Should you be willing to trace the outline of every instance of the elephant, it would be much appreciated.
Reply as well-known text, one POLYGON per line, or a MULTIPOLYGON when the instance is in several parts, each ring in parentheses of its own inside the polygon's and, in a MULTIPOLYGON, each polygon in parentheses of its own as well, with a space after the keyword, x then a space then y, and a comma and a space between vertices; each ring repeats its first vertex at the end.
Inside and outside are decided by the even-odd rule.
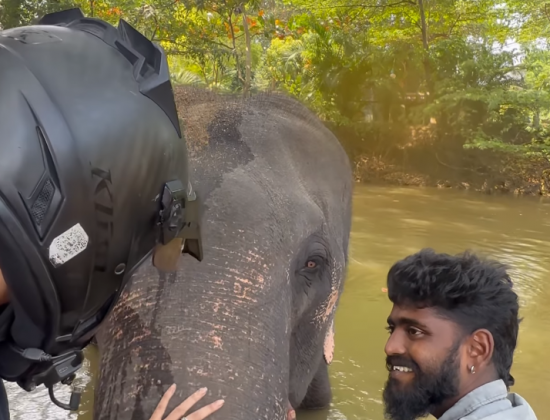
POLYGON ((293 410, 323 409, 329 406, 332 398, 328 368, 334 352, 334 319, 345 282, 352 214, 353 175, 349 159, 339 141, 320 119, 302 103, 287 95, 275 93, 256 93, 247 97, 217 93, 199 87, 173 86, 182 131, 188 143, 191 182, 201 203, 199 219, 203 240, 203 260, 199 262, 187 255, 180 257, 176 272, 162 271, 146 260, 133 275, 97 336, 100 359, 94 399, 94 419, 148 420, 167 388, 173 383, 179 385, 166 413, 197 389, 207 386, 208 394, 192 411, 219 398, 225 399, 224 407, 210 417, 215 420, 281 420, 290 417, 293 410))

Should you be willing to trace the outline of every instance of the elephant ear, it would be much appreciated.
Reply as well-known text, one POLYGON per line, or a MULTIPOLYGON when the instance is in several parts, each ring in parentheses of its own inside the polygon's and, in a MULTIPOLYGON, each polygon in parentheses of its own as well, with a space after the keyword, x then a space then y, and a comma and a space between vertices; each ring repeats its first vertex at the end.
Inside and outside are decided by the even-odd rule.
POLYGON ((327 365, 330 365, 333 359, 334 353, 335 344, 334 339, 334 320, 332 320, 329 328, 325 337, 324 346, 324 358, 327 365))

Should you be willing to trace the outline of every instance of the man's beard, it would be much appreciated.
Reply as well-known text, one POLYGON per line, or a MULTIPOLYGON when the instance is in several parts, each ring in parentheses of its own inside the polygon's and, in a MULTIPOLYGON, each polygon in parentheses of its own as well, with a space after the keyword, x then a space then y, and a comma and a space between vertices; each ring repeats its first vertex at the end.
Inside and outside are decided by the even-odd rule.
POLYGON ((459 365, 458 350, 461 342, 457 342, 453 347, 444 361, 437 367, 428 367, 424 373, 414 361, 403 357, 395 356, 387 357, 388 368, 392 366, 404 366, 413 370, 414 378, 408 383, 401 385, 399 381, 390 376, 386 384, 383 394, 386 418, 393 420, 413 420, 428 416, 436 408, 449 399, 454 397, 458 394, 459 380, 459 365))

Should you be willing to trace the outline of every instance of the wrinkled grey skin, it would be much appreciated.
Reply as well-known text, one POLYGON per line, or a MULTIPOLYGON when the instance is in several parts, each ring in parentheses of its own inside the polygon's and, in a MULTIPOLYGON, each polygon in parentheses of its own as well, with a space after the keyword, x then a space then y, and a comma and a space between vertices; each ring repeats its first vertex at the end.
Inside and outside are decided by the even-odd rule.
POLYGON ((98 337, 101 359, 101 372, 96 386, 95 419, 148 420, 164 391, 175 381, 179 389, 169 405, 170 410, 197 389, 205 385, 210 391, 196 409, 221 397, 227 400, 223 408, 209 418, 229 420, 286 420, 289 408, 317 409, 329 405, 331 394, 324 348, 330 354, 330 329, 345 279, 351 218, 352 174, 347 156, 335 137, 303 106, 285 97, 264 95, 248 99, 224 99, 201 90, 176 88, 178 107, 188 142, 193 184, 203 202, 201 219, 205 259, 199 263, 187 255, 182 257, 177 273, 163 274, 149 263, 144 264, 135 275, 98 337))

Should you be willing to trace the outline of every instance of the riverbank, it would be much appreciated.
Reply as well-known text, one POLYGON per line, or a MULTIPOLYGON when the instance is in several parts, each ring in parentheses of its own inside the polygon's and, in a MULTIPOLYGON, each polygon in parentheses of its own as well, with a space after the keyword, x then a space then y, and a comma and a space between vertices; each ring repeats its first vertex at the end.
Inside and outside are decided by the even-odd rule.
POLYGON ((352 158, 354 169, 354 176, 356 181, 361 183, 432 187, 447 189, 470 190, 486 194, 509 194, 533 196, 550 196, 550 162, 543 158, 521 158, 478 152, 470 152, 461 157, 463 161, 468 161, 467 166, 456 166, 446 163, 435 154, 431 160, 428 155, 424 155, 423 159, 402 157, 394 158, 363 154, 352 158))

